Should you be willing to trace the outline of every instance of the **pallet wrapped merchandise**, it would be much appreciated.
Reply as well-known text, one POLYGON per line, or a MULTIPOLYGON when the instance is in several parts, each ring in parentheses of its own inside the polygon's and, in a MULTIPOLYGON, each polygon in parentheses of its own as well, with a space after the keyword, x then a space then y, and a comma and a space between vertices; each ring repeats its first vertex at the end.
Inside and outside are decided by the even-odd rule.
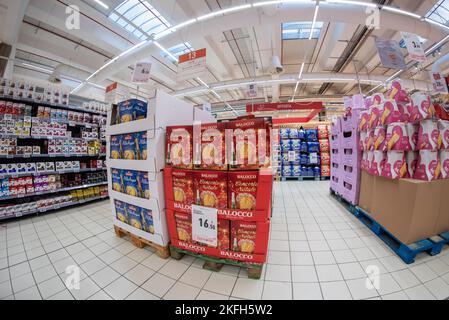
POLYGON ((370 214, 370 216, 402 242, 406 244, 410 244, 423 239, 429 238, 449 230, 449 203, 446 199, 449 188, 449 180, 439 180, 428 182, 420 180, 408 179, 402 179, 394 180, 379 176, 372 176, 363 171, 361 182, 361 188, 359 206, 370 214))

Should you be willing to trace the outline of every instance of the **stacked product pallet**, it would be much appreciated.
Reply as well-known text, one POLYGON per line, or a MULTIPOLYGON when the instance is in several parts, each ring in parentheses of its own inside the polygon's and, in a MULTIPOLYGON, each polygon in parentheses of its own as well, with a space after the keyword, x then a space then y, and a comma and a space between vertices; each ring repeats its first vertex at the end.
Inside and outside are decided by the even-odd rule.
POLYGON ((353 205, 357 205, 359 200, 360 184, 362 153, 360 149, 360 135, 358 129, 358 123, 359 115, 365 107, 364 98, 358 95, 353 97, 351 105, 344 116, 338 118, 336 122, 332 125, 330 146, 331 150, 331 190, 353 205))
POLYGON ((318 131, 316 128, 312 129, 306 129, 302 128, 280 128, 280 135, 282 175, 283 180, 290 178, 304 179, 306 178, 321 179, 321 161, 320 144, 318 140, 318 131))
POLYGON ((148 102, 132 99, 114 105, 108 115, 107 138, 107 157, 109 189, 116 233, 120 236, 129 234, 135 244, 140 246, 147 245, 152 246, 160 257, 167 258, 169 238, 166 221, 165 210, 163 169, 165 162, 165 127, 181 121, 185 123, 192 123, 194 110, 192 106, 168 95, 161 91, 157 91, 155 96, 148 102))
POLYGON ((321 168, 321 178, 324 179, 329 179, 330 177, 330 145, 329 138, 330 140, 328 126, 326 125, 321 125, 319 126, 318 127, 318 137, 320 146, 321 168))
POLYGON ((272 172, 270 165, 268 124, 264 119, 235 120, 227 123, 211 123, 198 126, 182 126, 167 128, 167 166, 165 170, 165 188, 168 224, 171 238, 171 256, 179 260, 184 254, 193 255, 206 261, 204 268, 219 270, 224 263, 249 268, 249 277, 260 278, 263 264, 266 260, 267 255, 271 212, 272 172), (225 142, 225 135, 232 131, 232 139, 225 142), (194 131, 200 133, 198 139, 193 138, 194 131), (203 210, 210 213, 203 217, 203 210), (266 139, 261 138, 264 131, 266 139))
POLYGON ((90 103, 82 107, 69 105, 68 95, 57 89, 42 90, 31 84, 0 79, 1 90, 0 105, 0 219, 4 219, 53 210, 59 208, 106 197, 107 193, 105 187, 107 183, 104 158, 106 150, 105 141, 105 130, 107 106, 104 104, 90 103))

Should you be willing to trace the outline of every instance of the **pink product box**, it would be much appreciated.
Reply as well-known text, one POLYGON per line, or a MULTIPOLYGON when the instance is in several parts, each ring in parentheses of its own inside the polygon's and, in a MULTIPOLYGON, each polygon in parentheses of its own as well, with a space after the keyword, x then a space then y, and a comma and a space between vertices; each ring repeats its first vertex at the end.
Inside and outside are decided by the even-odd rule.
POLYGON ((386 178, 391 179, 396 179, 405 178, 407 175, 407 164, 405 155, 405 151, 388 151, 386 157, 386 158, 382 166, 382 170, 381 175, 386 178))
POLYGON ((432 150, 434 151, 438 149, 440 137, 438 126, 438 124, 436 121, 428 119, 429 120, 423 120, 419 123, 418 140, 417 144, 418 146, 418 150, 432 150))
POLYGON ((362 157, 362 153, 359 149, 358 147, 354 148, 350 147, 352 148, 346 148, 342 149, 341 158, 341 162, 344 163, 360 163, 362 157))
POLYGON ((360 151, 360 137, 359 133, 356 129, 352 129, 352 131, 344 131, 341 137, 341 147, 344 148, 355 148, 360 151))
POLYGON ((342 149, 338 148, 339 149, 333 149, 332 147, 330 151, 331 155, 331 160, 332 162, 336 162, 340 163, 342 160, 342 149))
POLYGON ((355 94, 352 98, 352 106, 353 110, 365 110, 366 108, 364 96, 360 94, 356 95, 355 94))
POLYGON ((382 115, 384 110, 383 109, 384 105, 383 103, 381 104, 373 104, 370 108, 370 119, 368 127, 372 129, 373 129, 378 126, 381 125, 381 121, 382 115))
POLYGON ((449 179, 449 150, 440 150, 439 153, 440 164, 441 170, 441 178, 445 179, 449 179))
POLYGON ((364 110, 360 112, 360 113, 358 121, 358 130, 361 131, 366 131, 369 129, 370 115, 370 110, 364 110))
POLYGON ((339 136, 331 136, 330 140, 330 144, 329 144, 331 149, 339 149, 341 146, 341 138, 340 140, 341 135, 339 136))
POLYGON ((430 181, 439 179, 441 173, 441 169, 439 155, 438 151, 426 150, 421 150, 419 153, 416 169, 414 174, 414 178, 419 180, 430 181))
POLYGON ((392 150, 397 151, 411 151, 412 149, 408 132, 406 128, 406 124, 401 122, 396 122, 391 124, 387 126, 386 141, 386 148, 384 148, 384 151, 390 151, 392 150))
POLYGON ((344 179, 343 178, 342 187, 342 191, 341 196, 349 202, 355 205, 358 205, 360 190, 360 178, 359 178, 355 181, 348 181, 344 179))
POLYGON ((413 122, 419 121, 424 119, 428 119, 432 118, 435 112, 433 104, 432 104, 430 96, 427 93, 417 92, 411 96, 412 104, 412 108, 410 116, 410 121, 413 122))
POLYGON ((393 100, 388 100, 384 102, 383 111, 383 113, 381 119, 381 124, 383 125, 387 125, 396 122, 407 122, 409 118, 409 108, 404 104, 397 102, 393 100))
POLYGON ((383 165, 387 154, 382 151, 373 151, 370 160, 369 173, 376 176, 380 176, 382 172, 383 165))
POLYGON ((354 183, 359 179, 361 170, 360 166, 361 165, 353 166, 349 164, 342 164, 342 170, 343 174, 342 175, 345 181, 349 182, 354 183))
POLYGON ((341 124, 342 132, 357 130, 359 126, 359 120, 362 110, 358 109, 354 110, 352 110, 352 112, 351 116, 345 117, 341 117, 341 124))
POLYGON ((331 134, 334 135, 338 135, 342 132, 341 117, 338 117, 335 123, 332 124, 331 129, 331 134))
POLYGON ((438 140, 439 148, 442 149, 449 149, 449 121, 440 120, 438 121, 439 137, 439 142, 438 140))
POLYGON ((335 176, 331 174, 330 185, 331 189, 336 192, 341 193, 342 189, 341 181, 342 181, 341 177, 339 176, 335 176))
POLYGON ((373 135, 372 146, 372 150, 385 150, 386 148, 386 127, 382 126, 383 127, 378 127, 374 129, 373 135))

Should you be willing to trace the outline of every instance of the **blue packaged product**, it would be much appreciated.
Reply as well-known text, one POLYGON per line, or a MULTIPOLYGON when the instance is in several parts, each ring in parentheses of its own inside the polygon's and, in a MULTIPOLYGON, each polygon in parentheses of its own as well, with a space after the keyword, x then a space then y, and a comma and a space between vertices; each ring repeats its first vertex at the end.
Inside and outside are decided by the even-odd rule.
POLYGON ((118 106, 119 123, 127 123, 133 121, 134 119, 133 107, 132 104, 127 101, 126 101, 119 103, 118 106))
POLYGON ((144 208, 141 208, 141 212, 143 225, 143 230, 149 233, 154 234, 154 225, 152 211, 148 209, 144 208))
POLYGON ((148 105, 146 102, 136 99, 129 99, 118 104, 119 114, 120 123, 124 123, 147 118, 147 111, 148 105))
POLYGON ((300 144, 300 152, 308 152, 308 146, 307 142, 303 141, 300 144))
POLYGON ((147 113, 148 105, 146 102, 135 99, 131 100, 134 107, 135 117, 134 119, 137 120, 146 119, 147 117, 147 113))
POLYGON ((300 163, 301 165, 305 165, 309 164, 309 156, 305 154, 301 154, 303 155, 300 155, 300 163))
POLYGON ((319 151, 319 143, 317 142, 307 142, 307 152, 312 153, 318 153, 319 151))
POLYGON ((111 170, 112 180, 112 187, 114 191, 119 192, 124 192, 124 190, 122 188, 123 184, 122 175, 122 171, 118 169, 113 169, 111 170))
POLYGON ((148 148, 147 132, 140 132, 135 134, 136 146, 136 154, 137 160, 147 160, 148 152, 147 150, 148 148))
POLYGON ((136 141, 134 135, 135 134, 127 134, 122 137, 122 141, 121 142, 122 146, 123 158, 126 160, 136 160, 136 141))
POLYGON ((123 179, 125 191, 125 193, 131 196, 139 197, 140 193, 141 194, 139 186, 138 177, 138 172, 130 170, 127 170, 123 172, 123 179))
POLYGON ((5 164, 0 164, 0 173, 8 173, 7 165, 5 164))
POLYGON ((150 193, 149 185, 148 172, 139 172, 138 175, 140 183, 141 188, 141 192, 140 197, 143 198, 150 199, 151 194, 150 193))
POLYGON ((282 168, 282 176, 286 177, 290 177, 291 175, 291 169, 289 165, 284 165, 282 168))
POLYGON ((280 131, 280 135, 281 139, 288 139, 290 134, 290 129, 286 128, 281 128, 280 131))
POLYGON ((297 151, 301 150, 300 149, 301 143, 301 141, 296 139, 297 140, 291 140, 291 146, 292 150, 297 151))
POLYGON ((111 150, 110 151, 110 155, 111 159, 120 159, 122 158, 122 154, 121 149, 122 151, 121 142, 121 137, 123 136, 118 135, 116 136, 112 136, 110 141, 110 146, 111 150))
POLYGON ((142 229, 143 224, 142 221, 141 208, 138 207, 133 205, 128 204, 127 207, 127 211, 128 221, 130 225, 137 229, 143 230, 142 229))
POLYGON ((306 139, 309 141, 317 141, 318 139, 317 130, 315 129, 307 129, 306 132, 306 139))
POLYGON ((283 151, 290 151, 291 149, 291 145, 290 140, 282 140, 281 143, 281 147, 283 151))
POLYGON ((292 139, 298 139, 298 129, 294 128, 291 128, 289 134, 289 138, 292 139))
POLYGON ((289 162, 288 152, 284 153, 282 153, 282 163, 285 164, 289 162))
POLYGON ((292 176, 296 177, 300 177, 301 175, 301 167, 296 165, 293 165, 291 171, 292 169, 292 176))
POLYGON ((307 176, 310 177, 314 177, 314 172, 313 167, 308 167, 307 170, 307 176))
POLYGON ((320 167, 315 167, 313 168, 314 172, 314 177, 319 178, 321 175, 321 171, 320 167))
POLYGON ((126 203, 123 202, 118 200, 115 200, 115 202, 116 216, 119 221, 129 224, 128 220, 126 206, 127 206, 126 203))
POLYGON ((306 133, 304 129, 304 128, 301 127, 298 131, 298 138, 302 140, 305 140, 306 138, 306 133))

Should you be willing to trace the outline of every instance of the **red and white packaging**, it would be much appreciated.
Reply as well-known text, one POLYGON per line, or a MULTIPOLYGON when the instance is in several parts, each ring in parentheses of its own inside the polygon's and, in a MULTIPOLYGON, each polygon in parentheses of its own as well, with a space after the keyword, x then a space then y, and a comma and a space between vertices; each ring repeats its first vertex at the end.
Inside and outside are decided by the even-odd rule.
POLYGON ((390 90, 386 93, 386 98, 389 99, 396 101, 396 102, 401 104, 405 104, 410 102, 410 98, 406 91, 405 92, 404 87, 402 84, 401 80, 396 80, 392 82, 390 90))
POLYGON ((359 118, 359 128, 358 126, 359 131, 363 132, 368 130, 369 129, 370 117, 370 110, 365 110, 361 112, 359 118))
POLYGON ((369 128, 373 129, 380 125, 381 125, 381 120, 383 112, 384 104, 382 103, 380 104, 373 104, 370 109, 370 115, 369 128))
POLYGON ((395 122, 399 122, 402 121, 404 111, 402 107, 402 114, 400 111, 397 103, 393 100, 388 100, 384 102, 383 108, 383 112, 380 121, 381 125, 387 125, 395 122))
POLYGON ((385 100, 385 96, 381 93, 377 93, 371 96, 371 106, 374 105, 381 105, 385 100))
POLYGON ((370 162, 369 157, 369 151, 363 151, 362 155, 361 164, 361 169, 367 171, 369 171, 370 162))
POLYGON ((400 151, 411 151, 411 146, 409 142, 409 138, 406 129, 405 123, 399 122, 390 124, 387 128, 386 141, 384 151, 393 151, 391 150, 400 151))
POLYGON ((432 150, 434 151, 438 149, 438 144, 439 134, 438 125, 436 121, 429 119, 428 120, 424 120, 420 122, 419 126, 418 139, 418 150, 432 150))
POLYGON ((374 145, 375 129, 370 129, 367 134, 366 150, 374 150, 374 145))
POLYGON ((430 96, 426 93, 420 92, 416 92, 411 96, 412 102, 412 111, 410 117, 410 121, 413 122, 419 121, 424 119, 428 119, 432 118, 435 112, 434 108, 432 104, 430 96))
POLYGON ((406 177, 407 173, 407 165, 404 151, 388 151, 387 154, 386 159, 382 167, 382 171, 381 175, 389 179, 398 179, 406 177))
POLYGON ((449 177, 449 150, 441 150, 439 151, 439 155, 441 170, 441 178, 446 179, 448 179, 449 177))
POLYGON ((360 145, 359 143, 360 149, 361 151, 368 150, 367 147, 368 140, 368 136, 369 136, 367 131, 360 131, 360 145))
POLYGON ((373 155, 372 160, 370 166, 371 170, 371 174, 376 176, 380 176, 382 172, 382 168, 385 161, 386 155, 387 154, 382 151, 381 151, 375 150, 377 151, 373 151, 373 155))
POLYGON ((409 151, 411 152, 406 152, 405 157, 406 157, 407 169, 407 177, 410 178, 414 177, 414 174, 416 169, 419 156, 419 153, 415 151, 409 151))
POLYGON ((449 149, 449 121, 441 120, 439 120, 438 123, 439 135, 439 139, 438 143, 439 149, 449 149))
POLYGON ((418 124, 410 123, 406 123, 406 130, 408 135, 409 141, 410 146, 412 151, 416 151, 417 149, 418 142, 419 126, 418 124))
POLYGON ((365 170, 369 173, 371 174, 371 166, 373 162, 374 152, 375 151, 367 151, 366 154, 366 159, 365 170))
POLYGON ((419 180, 430 181, 438 179, 440 175, 441 170, 438 151, 426 150, 419 151, 419 155, 416 169, 414 174, 414 178, 419 180))
POLYGON ((382 150, 382 152, 385 148, 386 136, 386 127, 382 126, 383 127, 376 127, 374 130, 373 145, 373 149, 376 150, 382 150))

